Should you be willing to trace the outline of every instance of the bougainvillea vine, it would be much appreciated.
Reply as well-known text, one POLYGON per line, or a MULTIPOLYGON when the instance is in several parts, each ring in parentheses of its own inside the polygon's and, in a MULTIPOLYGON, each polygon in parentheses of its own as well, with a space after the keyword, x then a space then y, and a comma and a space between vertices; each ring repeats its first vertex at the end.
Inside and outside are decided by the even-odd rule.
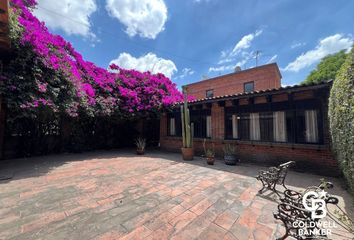
POLYGON ((60 36, 50 33, 44 23, 39 21, 32 13, 37 4, 35 0, 11 0, 10 36, 12 41, 14 56, 0 78, 0 92, 7 101, 10 108, 16 108, 20 111, 35 111, 39 108, 46 107, 56 112, 63 112, 73 117, 77 117, 80 112, 93 115, 111 115, 115 113, 128 116, 134 114, 160 110, 182 100, 183 96, 174 83, 162 74, 153 74, 149 72, 141 72, 133 70, 126 70, 112 64, 108 70, 97 66, 93 63, 85 60, 73 47, 70 43, 60 36))

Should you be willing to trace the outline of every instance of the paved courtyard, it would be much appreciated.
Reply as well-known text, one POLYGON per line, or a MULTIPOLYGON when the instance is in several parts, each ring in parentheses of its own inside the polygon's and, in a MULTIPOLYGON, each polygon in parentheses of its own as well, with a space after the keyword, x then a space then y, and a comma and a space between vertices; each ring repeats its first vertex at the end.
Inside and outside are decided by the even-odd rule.
MULTIPOLYGON (((141 157, 125 151, 113 151, 51 156, 0 162, 0 175, 12 178, 0 181, 0 239, 120 239, 254 239, 259 240, 274 239, 283 233, 284 229, 279 222, 274 220, 272 213, 276 208, 276 202, 266 192, 264 196, 256 195, 260 185, 254 177, 261 167, 252 165, 241 164, 237 166, 226 166, 220 161, 214 166, 207 166, 201 158, 191 162, 182 162, 180 154, 153 152, 141 157)), ((289 173, 286 184, 291 188, 298 189, 319 183, 321 176, 294 172, 289 173)), ((328 179, 334 182, 336 188, 330 192, 341 196, 341 204, 346 211, 353 215, 353 198, 341 188, 339 179, 328 179)), ((332 239, 350 239, 354 236, 339 229, 332 239)))

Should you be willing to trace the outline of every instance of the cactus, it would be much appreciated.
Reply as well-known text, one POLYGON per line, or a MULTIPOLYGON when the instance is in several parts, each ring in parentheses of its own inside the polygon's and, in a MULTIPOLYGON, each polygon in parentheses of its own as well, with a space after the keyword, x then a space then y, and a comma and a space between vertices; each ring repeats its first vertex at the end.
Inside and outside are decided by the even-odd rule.
POLYGON ((183 147, 186 148, 191 148, 192 146, 192 138, 190 120, 190 115, 188 107, 186 90, 183 87, 184 101, 184 102, 182 106, 181 107, 181 113, 182 131, 183 147))

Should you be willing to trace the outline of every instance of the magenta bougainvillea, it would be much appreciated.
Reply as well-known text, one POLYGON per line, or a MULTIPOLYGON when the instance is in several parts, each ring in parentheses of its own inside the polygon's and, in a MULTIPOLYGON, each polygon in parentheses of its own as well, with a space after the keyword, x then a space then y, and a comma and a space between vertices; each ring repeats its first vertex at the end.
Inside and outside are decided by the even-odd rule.
POLYGON ((17 48, 17 56, 10 64, 9 69, 5 70, 0 80, 3 84, 1 90, 4 96, 9 98, 13 107, 18 107, 24 111, 33 111, 41 107, 46 107, 56 112, 64 112, 74 117, 81 111, 94 115, 110 115, 116 113, 125 115, 158 111, 174 103, 182 100, 183 96, 174 83, 162 74, 153 74, 149 72, 140 72, 133 70, 126 70, 112 64, 109 69, 100 68, 91 62, 85 61, 72 45, 61 37, 50 33, 44 23, 39 21, 32 13, 32 9, 36 7, 36 0, 11 0, 11 36, 14 48, 17 48))

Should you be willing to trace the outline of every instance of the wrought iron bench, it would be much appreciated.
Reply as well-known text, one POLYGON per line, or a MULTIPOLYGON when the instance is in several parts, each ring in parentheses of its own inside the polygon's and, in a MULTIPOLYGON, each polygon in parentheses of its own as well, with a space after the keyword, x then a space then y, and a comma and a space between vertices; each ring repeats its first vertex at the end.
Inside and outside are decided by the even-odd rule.
POLYGON ((276 189, 276 185, 282 185, 286 190, 287 188, 284 183, 288 170, 291 166, 295 164, 295 162, 294 161, 290 161, 275 167, 270 167, 267 171, 261 170, 256 178, 257 180, 261 181, 262 185, 262 190, 261 188, 258 192, 261 194, 267 189, 272 191, 279 195, 277 190, 276 189))
POLYGON ((322 199, 325 204, 323 207, 320 202, 316 207, 314 211, 319 216, 323 213, 323 209, 326 209, 326 204, 338 204, 338 199, 334 197, 323 191, 325 189, 333 188, 333 184, 329 182, 322 182, 319 186, 307 188, 303 193, 298 192, 291 190, 284 190, 284 197, 280 198, 281 203, 277 207, 278 212, 274 213, 274 218, 282 221, 286 229, 285 234, 276 240, 281 240, 285 239, 289 236, 293 237, 296 239, 327 239, 327 237, 322 230, 319 225, 315 224, 321 219, 319 218, 313 218, 313 211, 306 209, 304 205, 303 199, 306 193, 311 191, 317 193, 316 197, 315 195, 308 195, 309 197, 305 200, 307 205, 314 207, 313 205, 312 199, 322 199))

